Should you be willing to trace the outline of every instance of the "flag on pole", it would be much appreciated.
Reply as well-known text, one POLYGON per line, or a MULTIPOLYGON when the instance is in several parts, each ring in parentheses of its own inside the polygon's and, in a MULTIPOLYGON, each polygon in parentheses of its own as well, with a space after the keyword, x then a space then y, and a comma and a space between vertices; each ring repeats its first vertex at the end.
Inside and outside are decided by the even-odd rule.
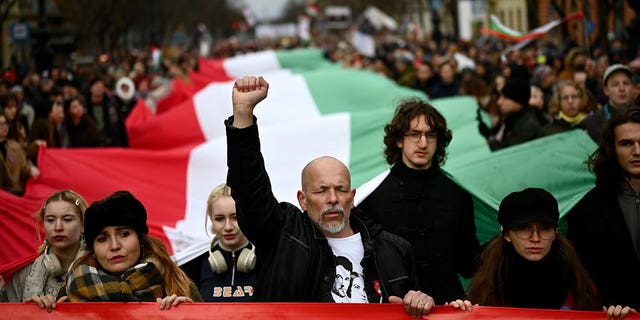
POLYGON ((509 52, 519 50, 523 48, 533 41, 551 30, 561 24, 572 20, 584 18, 584 13, 580 11, 560 19, 557 19, 530 31, 526 34, 524 34, 508 27, 501 22, 497 16, 491 14, 490 21, 490 28, 482 28, 481 33, 489 35, 493 35, 499 38, 509 40, 517 43, 502 51, 501 56, 501 61, 506 61, 506 56, 509 52))
POLYGON ((509 28, 501 22, 497 16, 491 14, 490 21, 490 28, 485 28, 481 29, 481 33, 488 35, 493 35, 500 38, 514 42, 521 42, 535 39, 547 33, 554 28, 561 24, 572 20, 579 19, 584 17, 584 13, 580 11, 563 18, 554 20, 544 25, 534 29, 525 34, 516 30, 509 28))

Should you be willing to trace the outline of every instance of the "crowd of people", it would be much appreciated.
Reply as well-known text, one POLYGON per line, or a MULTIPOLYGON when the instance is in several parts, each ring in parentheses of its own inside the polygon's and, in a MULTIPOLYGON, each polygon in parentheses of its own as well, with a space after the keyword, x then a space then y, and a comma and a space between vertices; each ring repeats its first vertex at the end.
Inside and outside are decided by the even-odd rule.
MULTIPOLYGON (((214 237, 209 251, 178 268, 160 241, 148 235, 146 207, 128 191, 119 191, 90 205, 71 190, 59 191, 46 200, 37 217, 46 232, 39 258, 9 279, 0 279, 0 301, 28 301, 50 311, 63 301, 158 301, 161 309, 196 301, 290 301, 299 302, 400 303, 412 317, 421 317, 438 304, 471 311, 475 305, 554 309, 604 310, 609 318, 623 318, 640 306, 640 225, 638 199, 640 192, 640 111, 637 107, 640 57, 626 57, 618 51, 600 52, 569 43, 563 48, 549 44, 510 52, 500 59, 500 43, 489 41, 461 47, 445 39, 440 43, 411 41, 386 35, 380 38, 375 58, 362 56, 344 40, 327 37, 312 44, 324 49, 326 57, 348 68, 368 69, 422 92, 430 99, 403 99, 384 130, 384 156, 391 169, 379 186, 356 207, 349 168, 331 155, 312 159, 302 171, 297 206, 275 199, 262 156, 254 108, 268 96, 269 83, 261 77, 244 77, 234 82, 232 115, 226 120, 228 180, 211 192, 206 206, 214 237), (499 234, 482 247, 477 239, 473 204, 469 193, 452 181, 441 169, 446 160, 446 149, 453 135, 446 120, 428 100, 469 94, 478 102, 478 132, 487 138, 488 149, 495 150, 569 130, 585 130, 599 147, 587 160, 596 177, 596 186, 569 212, 566 238, 558 229, 559 213, 557 199, 543 188, 514 189, 500 204, 497 220, 501 227, 499 234), (466 291, 458 277, 472 278, 466 291), (463 65, 460 54, 473 62, 463 65), (613 264, 604 253, 617 257, 613 264)), ((153 99, 152 91, 166 85, 166 78, 183 77, 197 67, 197 55, 188 50, 158 66, 149 52, 116 52, 93 67, 54 68, 44 74, 6 72, 0 87, 0 187, 20 195, 27 179, 38 176, 37 151, 39 146, 67 148, 129 145, 124 122, 137 99, 153 99)), ((211 53, 214 58, 266 48, 280 48, 276 43, 220 41, 211 53)))

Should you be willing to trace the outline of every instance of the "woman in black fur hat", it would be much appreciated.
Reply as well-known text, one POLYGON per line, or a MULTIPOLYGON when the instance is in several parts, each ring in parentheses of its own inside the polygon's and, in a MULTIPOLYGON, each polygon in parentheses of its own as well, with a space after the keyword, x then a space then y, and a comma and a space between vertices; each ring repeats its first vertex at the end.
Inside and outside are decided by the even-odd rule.
POLYGON ((171 259, 164 244, 159 240, 148 235, 148 227, 146 223, 147 213, 142 203, 127 191, 118 191, 102 200, 95 202, 87 209, 85 217, 85 232, 88 254, 75 263, 67 283, 66 291, 69 301, 115 302, 137 301, 142 302, 158 301, 161 309, 168 309, 179 304, 202 300, 196 287, 171 259))

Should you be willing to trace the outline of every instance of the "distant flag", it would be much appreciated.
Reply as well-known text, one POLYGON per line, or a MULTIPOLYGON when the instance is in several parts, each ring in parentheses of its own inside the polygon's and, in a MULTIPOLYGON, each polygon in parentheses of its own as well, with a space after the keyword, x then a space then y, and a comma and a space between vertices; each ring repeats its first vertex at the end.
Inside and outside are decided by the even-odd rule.
POLYGON ((385 13, 373 6, 369 6, 362 15, 358 18, 354 24, 358 28, 351 33, 351 42, 354 47, 361 54, 365 56, 371 57, 375 56, 375 41, 372 33, 383 29, 394 30, 398 28, 396 21, 385 13))
POLYGON ((314 4, 310 4, 306 6, 305 11, 306 14, 312 17, 317 17, 319 13, 319 7, 314 4))
POLYGON ((480 32, 486 35, 493 35, 499 38, 515 42, 516 44, 504 50, 501 55, 502 61, 506 60, 506 54, 512 51, 518 50, 524 47, 534 40, 540 37, 561 24, 572 20, 584 18, 584 13, 580 11, 563 18, 554 20, 544 25, 534 29, 525 34, 508 27, 501 22, 497 16, 491 14, 490 21, 490 28, 483 28, 480 32))
POLYGON ((497 16, 491 14, 490 24, 490 28, 482 28, 481 33, 488 35, 493 35, 497 37, 515 42, 521 42, 535 39, 547 33, 552 29, 563 23, 573 20, 583 18, 585 14, 581 11, 559 19, 554 20, 544 25, 534 29, 525 34, 508 27, 501 22, 497 16))
POLYGON ((256 23, 256 18, 253 12, 250 8, 245 8, 243 11, 243 15, 247 23, 250 27, 253 27, 256 23))

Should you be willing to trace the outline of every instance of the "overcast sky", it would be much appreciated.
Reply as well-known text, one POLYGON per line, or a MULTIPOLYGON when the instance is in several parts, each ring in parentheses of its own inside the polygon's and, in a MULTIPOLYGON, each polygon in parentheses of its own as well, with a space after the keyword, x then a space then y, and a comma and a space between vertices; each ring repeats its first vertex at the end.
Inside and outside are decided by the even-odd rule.
POLYGON ((271 20, 280 16, 286 5, 290 0, 243 0, 249 8, 251 8, 257 20, 271 20))

